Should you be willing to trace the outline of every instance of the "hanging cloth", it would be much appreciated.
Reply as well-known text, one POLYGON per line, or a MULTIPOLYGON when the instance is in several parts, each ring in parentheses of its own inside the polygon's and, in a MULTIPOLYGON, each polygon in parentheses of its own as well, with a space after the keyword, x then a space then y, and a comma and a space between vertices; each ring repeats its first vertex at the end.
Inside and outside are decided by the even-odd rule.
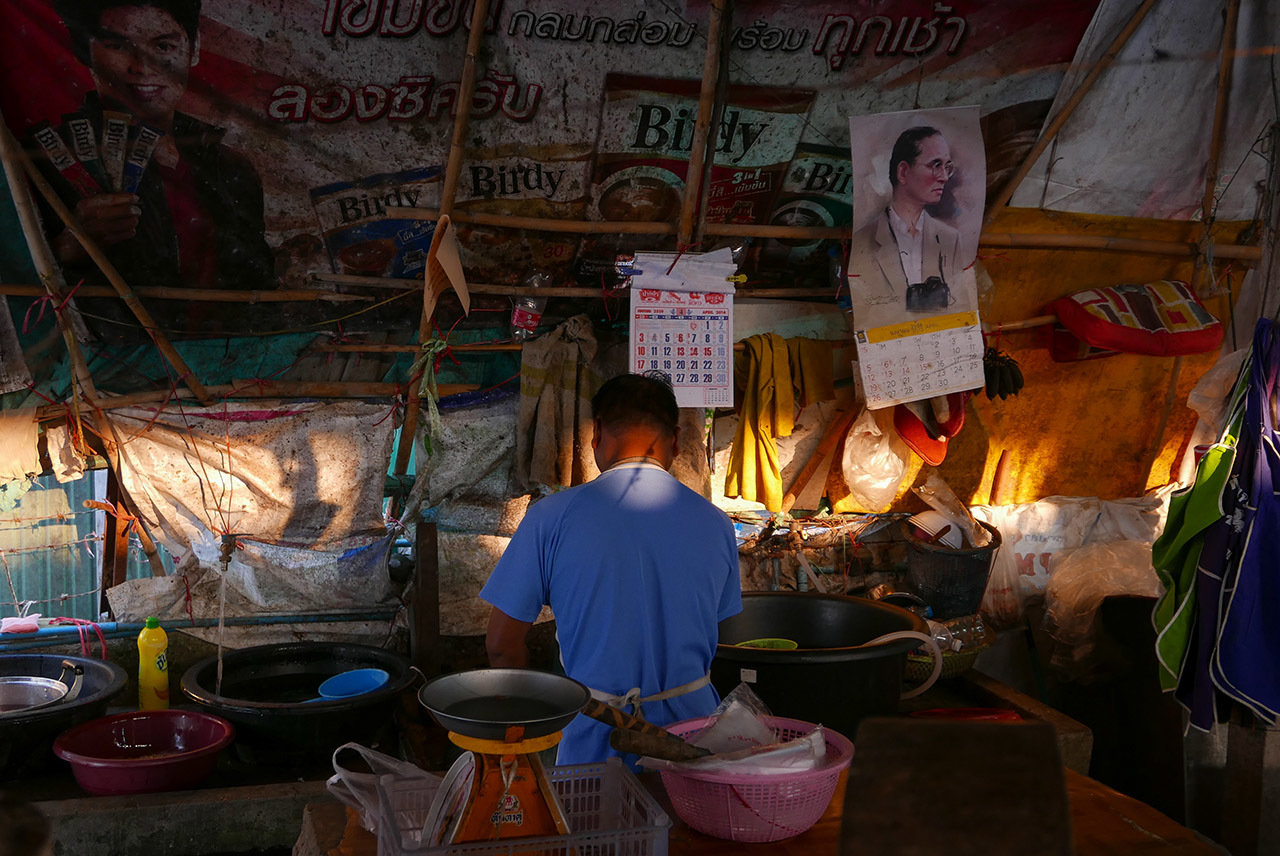
POLYGON ((1280 472, 1280 451, 1277 447, 1277 397, 1280 393, 1280 329, 1265 317, 1256 326, 1254 341, 1255 363, 1263 367, 1250 385, 1244 424, 1254 442, 1251 459, 1244 462, 1241 470, 1249 474, 1249 484, 1241 487, 1247 495, 1239 560, 1222 581, 1220 626, 1211 667, 1212 682, 1224 693, 1273 726, 1280 717, 1280 583, 1280 566, 1275 562, 1275 545, 1280 536, 1280 502, 1275 493, 1280 472))
POLYGON ((1162 690, 1167 692, 1175 689, 1190 643, 1197 611, 1195 595, 1197 573, 1206 531, 1223 518, 1222 505, 1223 491, 1232 472, 1236 450, 1236 440, 1242 425, 1245 394, 1248 387, 1249 366, 1247 361, 1239 375, 1232 393, 1227 423, 1220 438, 1199 460, 1193 485, 1172 494, 1164 530, 1152 545, 1152 563, 1166 590, 1154 607, 1152 618, 1156 634, 1156 653, 1162 690))
POLYGON ((39 474, 42 470, 37 451, 38 437, 37 411, 34 407, 0 411, 0 482, 18 479, 25 479, 29 476, 39 474))
POLYGON ((790 435, 793 428, 795 404, 787 343, 779 335, 768 333, 752 336, 743 341, 745 352, 735 364, 735 376, 744 378, 742 402, 725 481, 725 496, 762 502, 769 511, 781 511, 783 492, 775 438, 790 435))
POLYGON ((804 337, 795 337, 786 340, 795 400, 802 409, 816 402, 831 400, 835 397, 831 342, 804 337))
POLYGON ((548 333, 526 342, 523 348, 520 387, 520 406, 517 420, 515 475, 521 486, 528 488, 535 484, 570 486, 589 481, 598 475, 591 446, 593 430, 590 400, 605 380, 595 362, 598 346, 590 318, 585 314, 572 317, 548 333))

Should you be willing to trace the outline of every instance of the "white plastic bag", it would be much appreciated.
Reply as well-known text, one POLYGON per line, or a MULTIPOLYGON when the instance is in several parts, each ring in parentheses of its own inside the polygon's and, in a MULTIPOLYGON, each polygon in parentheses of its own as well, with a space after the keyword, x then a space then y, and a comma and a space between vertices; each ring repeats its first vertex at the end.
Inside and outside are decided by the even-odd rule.
POLYGON ((1007 547, 996 551, 987 585, 980 608, 981 614, 987 617, 991 626, 999 630, 1013 629, 1022 625, 1025 605, 1021 579, 1013 550, 1007 547))
POLYGON ((332 761, 335 774, 327 780, 326 786, 330 793, 341 802, 356 810, 363 828, 376 833, 380 806, 377 784, 384 776, 397 780, 433 780, 439 783, 440 777, 426 772, 416 766, 355 743, 349 742, 338 747, 333 754, 332 761), (355 771, 343 765, 338 758, 345 750, 350 750, 360 755, 372 772, 355 771))
POLYGON ((1106 596, 1125 595, 1157 597, 1165 591, 1151 563, 1151 545, 1145 542, 1129 540, 1089 545, 1059 554, 1052 563, 1050 577, 1045 593, 1045 628, 1059 644, 1051 660, 1052 665, 1076 679, 1088 678, 1091 660, 1096 644, 1095 623, 1097 612, 1106 596))
MULTIPOLYGON (((883 429, 877 421, 875 412, 864 409, 852 426, 845 440, 842 464, 843 477, 855 501, 868 511, 880 511, 887 507, 896 497, 907 468, 906 463, 909 453, 894 431, 883 429)), ((891 408, 879 412, 892 414, 891 408)))

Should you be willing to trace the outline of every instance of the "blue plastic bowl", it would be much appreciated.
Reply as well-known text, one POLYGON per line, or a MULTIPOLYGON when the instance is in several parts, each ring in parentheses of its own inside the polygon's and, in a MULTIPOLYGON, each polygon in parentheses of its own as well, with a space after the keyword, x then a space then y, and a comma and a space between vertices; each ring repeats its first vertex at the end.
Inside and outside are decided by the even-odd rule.
POLYGON ((325 699, 336 699, 353 697, 377 690, 388 682, 389 674, 385 670, 374 668, 362 668, 348 671, 332 676, 319 685, 320 696, 325 699))

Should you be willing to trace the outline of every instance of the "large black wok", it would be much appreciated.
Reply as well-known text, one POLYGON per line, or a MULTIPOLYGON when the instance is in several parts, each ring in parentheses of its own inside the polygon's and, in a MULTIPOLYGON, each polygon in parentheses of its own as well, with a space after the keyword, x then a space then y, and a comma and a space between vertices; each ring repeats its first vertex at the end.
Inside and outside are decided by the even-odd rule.
POLYGON ((567 677, 526 669, 481 669, 438 677, 420 689, 418 699, 442 727, 467 737, 503 741, 509 738, 509 727, 520 726, 523 730, 514 740, 537 738, 560 731, 579 713, 590 698, 590 692, 585 686, 567 677))
POLYGON ((209 712, 232 722, 236 729, 236 752, 245 760, 267 764, 291 764, 327 758, 337 746, 349 741, 371 744, 390 721, 398 694, 416 679, 407 658, 391 651, 364 645, 311 642, 252 647, 224 653, 221 693, 217 692, 217 656, 210 656, 191 666, 181 679, 182 692, 209 712), (389 680, 377 690, 354 697, 317 701, 319 684, 338 673, 361 668, 377 668, 388 672, 389 680))

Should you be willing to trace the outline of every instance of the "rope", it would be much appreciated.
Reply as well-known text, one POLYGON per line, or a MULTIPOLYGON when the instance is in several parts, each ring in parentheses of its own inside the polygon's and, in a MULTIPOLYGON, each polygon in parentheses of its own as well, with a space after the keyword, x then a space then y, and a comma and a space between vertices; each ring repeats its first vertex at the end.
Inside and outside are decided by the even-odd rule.
POLYGON ((430 370, 437 356, 447 348, 447 341, 435 336, 422 344, 420 354, 410 368, 410 379, 420 377, 419 398, 427 402, 429 433, 430 438, 438 437, 442 429, 437 403, 439 397, 435 370, 430 370))

